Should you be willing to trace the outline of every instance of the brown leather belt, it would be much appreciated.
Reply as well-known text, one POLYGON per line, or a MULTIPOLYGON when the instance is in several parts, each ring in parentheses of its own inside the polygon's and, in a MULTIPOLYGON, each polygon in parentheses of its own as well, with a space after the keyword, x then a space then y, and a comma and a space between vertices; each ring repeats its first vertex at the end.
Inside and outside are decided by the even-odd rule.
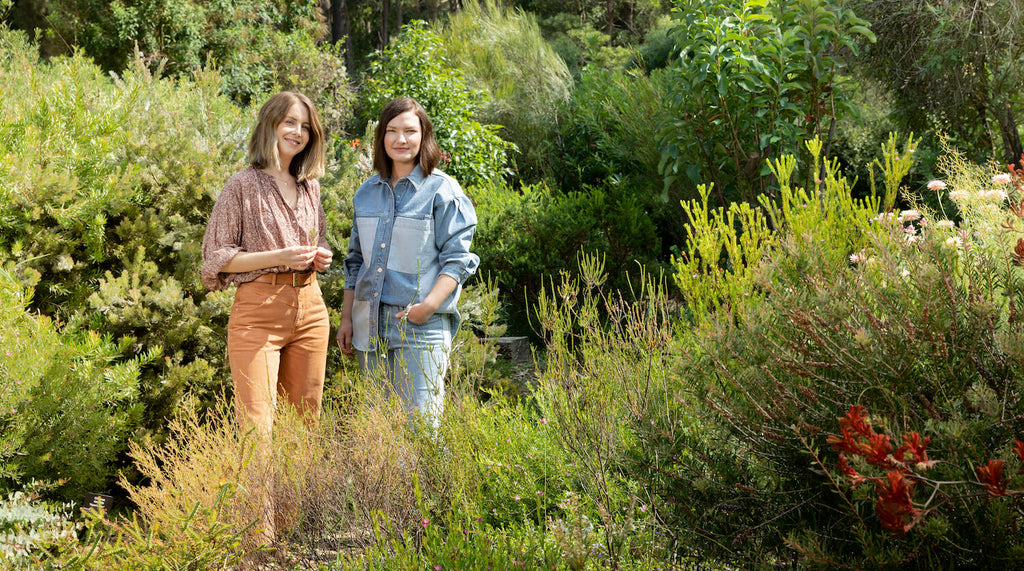
POLYGON ((315 281, 317 275, 313 272, 287 272, 285 273, 270 273, 261 275, 252 281, 257 282, 268 283, 274 285, 289 285, 295 287, 303 287, 315 281))

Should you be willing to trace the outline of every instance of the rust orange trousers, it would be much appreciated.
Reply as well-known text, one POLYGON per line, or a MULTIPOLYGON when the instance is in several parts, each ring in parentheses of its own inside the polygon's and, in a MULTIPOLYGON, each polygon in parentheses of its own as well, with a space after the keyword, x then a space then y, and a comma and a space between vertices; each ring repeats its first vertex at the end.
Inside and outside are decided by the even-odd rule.
POLYGON ((327 309, 315 276, 304 286, 258 282, 245 283, 238 286, 228 324, 228 355, 234 384, 236 412, 241 426, 254 426, 261 434, 270 435, 278 399, 284 397, 308 420, 314 421, 320 414, 330 328, 327 309))

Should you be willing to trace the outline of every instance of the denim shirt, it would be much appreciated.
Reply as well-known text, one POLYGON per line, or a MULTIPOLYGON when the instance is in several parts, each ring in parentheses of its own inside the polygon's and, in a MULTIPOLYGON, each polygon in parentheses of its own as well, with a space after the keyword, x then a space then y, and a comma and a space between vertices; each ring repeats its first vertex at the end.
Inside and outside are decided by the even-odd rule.
POLYGON ((354 220, 345 265, 345 289, 354 289, 354 301, 352 310, 353 348, 362 351, 375 351, 380 303, 402 307, 424 301, 441 273, 451 276, 459 285, 436 312, 452 314, 458 323, 459 315, 456 307, 462 285, 479 266, 479 257, 469 251, 477 223, 473 205, 455 180, 436 169, 426 177, 418 164, 408 176, 399 180, 394 188, 378 174, 363 182, 354 196, 354 220))

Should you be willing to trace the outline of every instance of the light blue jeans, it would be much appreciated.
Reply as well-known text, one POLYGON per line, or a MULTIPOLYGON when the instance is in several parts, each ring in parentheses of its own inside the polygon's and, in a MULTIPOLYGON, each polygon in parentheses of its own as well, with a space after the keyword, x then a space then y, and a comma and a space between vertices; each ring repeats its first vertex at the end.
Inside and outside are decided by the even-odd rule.
POLYGON ((417 413, 430 424, 438 428, 444 407, 444 378, 447 372, 454 331, 455 316, 448 314, 434 314, 425 324, 417 324, 405 319, 396 319, 394 315, 404 310, 404 307, 380 304, 378 320, 379 325, 377 351, 357 351, 358 361, 363 372, 370 375, 387 393, 397 395, 400 399, 404 410, 409 414, 417 413))

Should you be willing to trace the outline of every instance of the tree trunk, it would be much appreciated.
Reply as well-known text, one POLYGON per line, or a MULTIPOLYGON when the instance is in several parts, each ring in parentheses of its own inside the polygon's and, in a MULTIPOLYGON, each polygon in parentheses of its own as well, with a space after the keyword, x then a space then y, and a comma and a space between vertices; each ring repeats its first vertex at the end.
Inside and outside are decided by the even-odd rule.
POLYGON ((606 0, 606 4, 605 8, 606 12, 605 16, 606 18, 606 33, 611 39, 614 31, 615 9, 615 0, 606 0))
POLYGON ((396 7, 395 14, 395 34, 398 35, 401 33, 401 28, 403 24, 403 19, 402 0, 395 0, 396 7))
POLYGON ((386 47, 389 42, 389 16, 390 2, 386 1, 381 3, 381 23, 379 35, 380 44, 378 47, 382 50, 386 47))
POLYGON ((1022 160, 1023 149, 1017 125, 1010 103, 998 102, 993 105, 993 111, 999 123, 1002 137, 1004 152, 1003 159, 1004 165, 1015 164, 1022 160))
POLYGON ((332 43, 336 44, 340 41, 344 40, 344 52, 347 69, 351 71, 354 69, 354 54, 352 48, 350 36, 351 23, 346 0, 330 0, 331 24, 331 35, 332 43))

